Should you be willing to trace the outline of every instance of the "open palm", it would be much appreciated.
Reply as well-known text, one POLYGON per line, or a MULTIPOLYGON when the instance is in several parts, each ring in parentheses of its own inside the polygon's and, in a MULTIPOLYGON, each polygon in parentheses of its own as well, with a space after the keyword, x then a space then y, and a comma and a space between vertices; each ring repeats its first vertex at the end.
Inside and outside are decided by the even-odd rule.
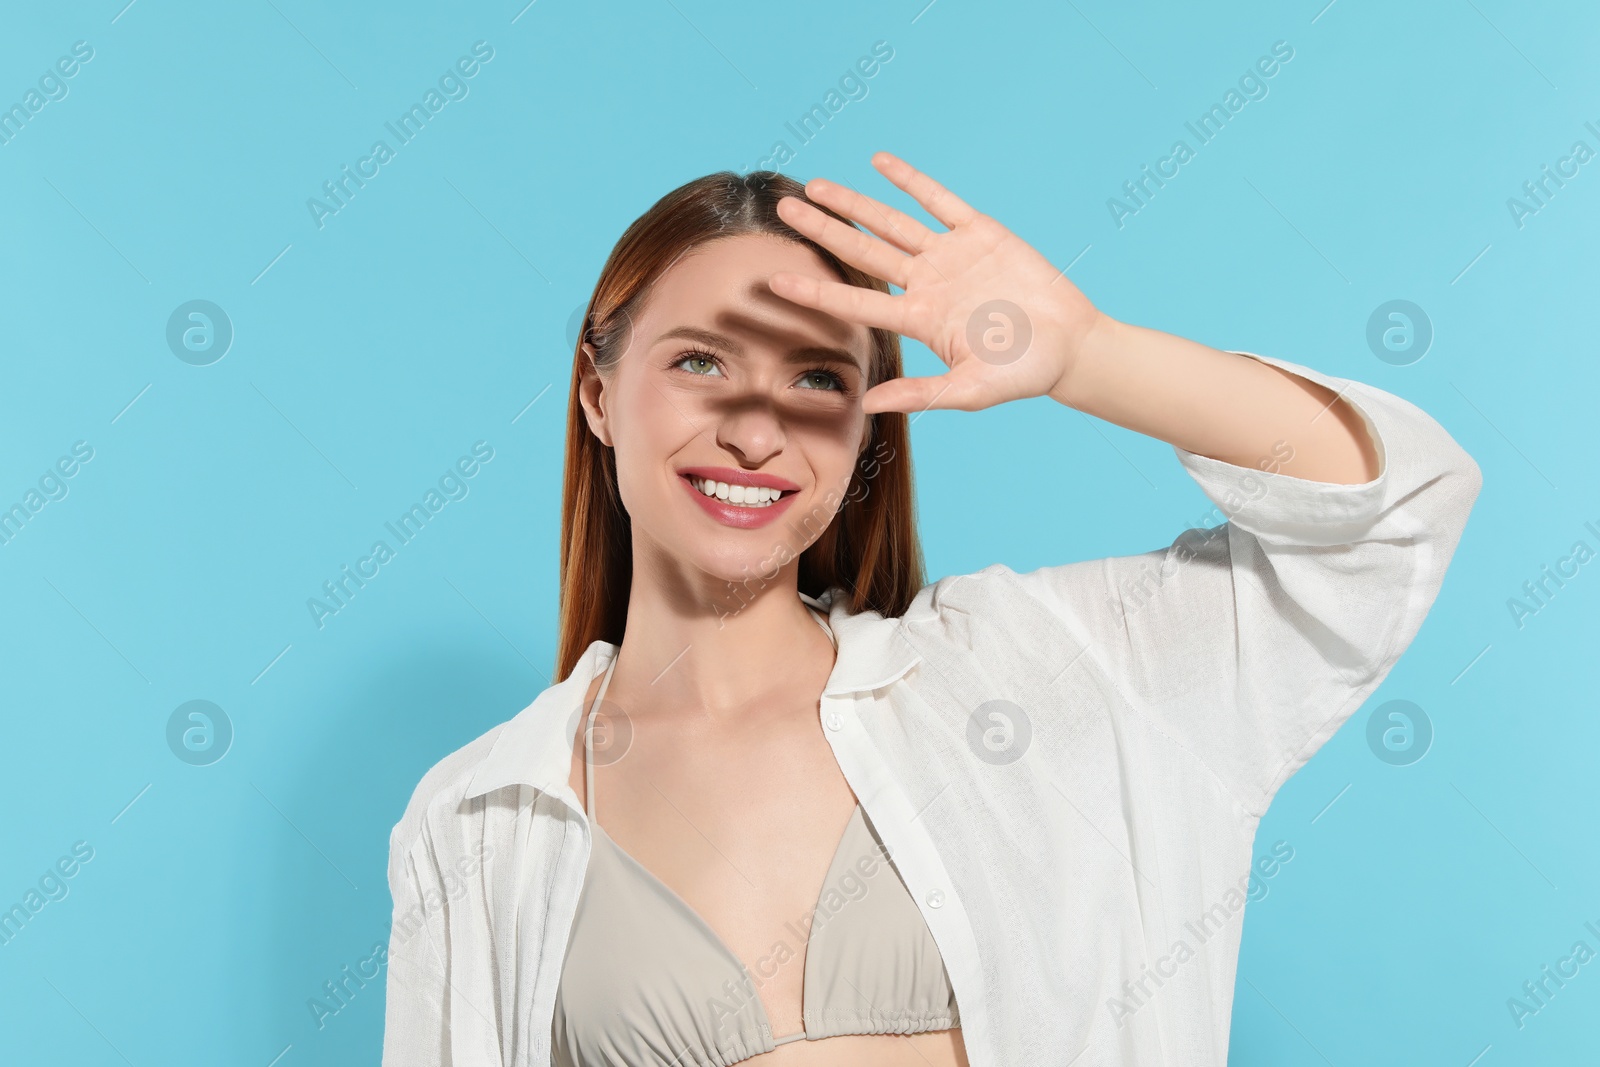
POLYGON ((861 225, 876 237, 844 224, 796 197, 782 197, 777 208, 784 221, 845 261, 904 290, 896 295, 780 270, 769 278, 769 287, 780 297, 848 321, 891 330, 922 342, 949 367, 946 373, 930 377, 894 379, 871 388, 863 397, 864 411, 918 411, 933 407, 978 410, 1011 400, 1047 394, 1065 378, 1089 333, 1105 319, 1081 292, 1035 249, 996 220, 975 210, 933 179, 887 152, 873 156, 872 164, 949 229, 937 233, 911 217, 872 198, 820 178, 806 184, 806 196, 861 225))

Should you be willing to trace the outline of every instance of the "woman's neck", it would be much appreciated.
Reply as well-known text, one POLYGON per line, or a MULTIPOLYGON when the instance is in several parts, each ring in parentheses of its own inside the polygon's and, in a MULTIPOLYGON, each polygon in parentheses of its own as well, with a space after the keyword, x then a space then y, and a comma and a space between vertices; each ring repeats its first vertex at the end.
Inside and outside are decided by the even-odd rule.
POLYGON ((798 561, 780 569, 771 580, 738 586, 738 596, 730 595, 727 582, 703 576, 664 575, 650 567, 635 567, 630 589, 628 615, 619 663, 610 688, 622 706, 648 713, 690 709, 699 714, 733 714, 776 693, 821 692, 834 664, 834 646, 797 593, 798 561))

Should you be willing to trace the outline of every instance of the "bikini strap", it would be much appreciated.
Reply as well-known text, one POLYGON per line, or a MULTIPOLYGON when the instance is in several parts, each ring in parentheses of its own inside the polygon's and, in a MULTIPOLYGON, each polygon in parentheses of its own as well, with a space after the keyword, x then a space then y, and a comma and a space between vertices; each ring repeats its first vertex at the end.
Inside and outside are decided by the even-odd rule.
POLYGON ((606 692, 620 656, 620 650, 614 655, 605 673, 601 684, 586 716, 583 735, 584 739, 586 797, 586 813, 592 822, 595 818, 595 791, 592 756, 592 740, 593 719, 606 692))

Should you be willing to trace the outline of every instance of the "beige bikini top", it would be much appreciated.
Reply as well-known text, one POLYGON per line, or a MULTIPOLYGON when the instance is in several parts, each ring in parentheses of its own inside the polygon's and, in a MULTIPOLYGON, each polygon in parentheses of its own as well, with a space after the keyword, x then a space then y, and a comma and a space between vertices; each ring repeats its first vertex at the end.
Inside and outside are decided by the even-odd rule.
POLYGON ((937 946, 921 914, 859 804, 853 811, 827 873, 809 931, 795 930, 806 938, 802 1001, 803 1031, 775 1037, 748 969, 692 907, 608 837, 596 818, 592 759, 592 721, 617 663, 614 656, 584 724, 587 800, 592 849, 563 964, 552 1026, 553 1062, 557 1067, 725 1067, 792 1041, 850 1034, 906 1034, 960 1027, 958 1008, 937 946))

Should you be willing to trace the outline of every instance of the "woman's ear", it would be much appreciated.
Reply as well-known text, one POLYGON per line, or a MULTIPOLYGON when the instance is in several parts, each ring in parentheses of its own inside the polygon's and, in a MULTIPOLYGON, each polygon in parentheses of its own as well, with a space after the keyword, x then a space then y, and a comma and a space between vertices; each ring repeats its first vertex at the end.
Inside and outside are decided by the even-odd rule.
POLYGON ((579 397, 589 428, 606 447, 612 446, 606 411, 605 383, 595 366, 596 352, 587 341, 582 346, 582 365, 580 369, 579 397))

